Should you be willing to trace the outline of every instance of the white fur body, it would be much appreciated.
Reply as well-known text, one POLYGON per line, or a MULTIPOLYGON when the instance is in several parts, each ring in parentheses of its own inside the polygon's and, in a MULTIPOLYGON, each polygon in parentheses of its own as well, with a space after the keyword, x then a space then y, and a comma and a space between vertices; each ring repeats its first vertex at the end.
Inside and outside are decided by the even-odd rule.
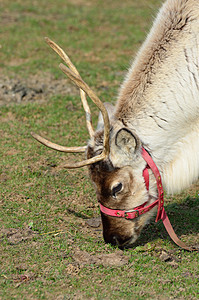
MULTIPOLYGON (((125 116, 125 123, 128 128, 137 134, 145 146, 150 152, 160 171, 162 176, 164 187, 168 193, 174 193, 179 192, 188 186, 199 177, 199 2, 192 0, 185 1, 181 0, 168 0, 160 11, 152 29, 147 39, 143 45, 135 61, 129 71, 121 90, 117 104, 116 110, 124 104, 121 99, 126 88, 130 84, 133 77, 150 48, 154 47, 153 43, 164 38, 156 36, 161 33, 160 27, 166 26, 168 14, 172 12, 186 17, 193 18, 189 22, 185 30, 179 31, 179 35, 175 35, 175 40, 168 41, 164 46, 165 52, 162 59, 160 53, 159 61, 155 62, 150 77, 150 83, 138 91, 141 95, 141 104, 129 109, 125 116), (180 11, 175 10, 174 7, 180 11)), ((132 96, 130 101, 133 101, 138 94, 132 96)))

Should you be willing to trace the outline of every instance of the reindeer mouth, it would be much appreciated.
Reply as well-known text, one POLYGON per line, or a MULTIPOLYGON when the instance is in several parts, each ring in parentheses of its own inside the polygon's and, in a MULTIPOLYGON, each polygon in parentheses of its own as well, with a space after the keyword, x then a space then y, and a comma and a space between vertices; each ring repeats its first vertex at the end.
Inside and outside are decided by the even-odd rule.
POLYGON ((124 250, 124 249, 131 248, 135 241, 137 240, 138 236, 136 235, 134 235, 127 239, 125 241, 120 238, 120 237, 116 235, 112 237, 111 244, 118 247, 119 249, 124 250))
POLYGON ((136 240, 137 240, 138 236, 133 236, 130 238, 121 245, 118 245, 118 246, 121 250, 125 250, 124 249, 132 247, 132 246, 136 240))

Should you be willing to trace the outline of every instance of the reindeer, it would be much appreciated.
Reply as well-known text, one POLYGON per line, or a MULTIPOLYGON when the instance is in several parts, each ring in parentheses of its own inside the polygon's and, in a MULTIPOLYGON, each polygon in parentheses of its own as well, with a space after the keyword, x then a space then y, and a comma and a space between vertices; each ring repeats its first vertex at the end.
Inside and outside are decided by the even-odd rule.
POLYGON ((81 98, 86 115, 87 126, 90 137, 87 146, 69 148, 55 144, 32 132, 33 137, 45 145, 58 151, 71 152, 86 152, 86 160, 80 162, 65 164, 65 168, 76 168, 88 166, 91 179, 94 184, 101 211, 104 241, 122 247, 129 247, 137 240, 143 227, 149 222, 153 215, 157 212, 156 221, 162 219, 167 230, 176 243, 188 250, 194 250, 172 237, 173 233, 163 206, 163 188, 169 194, 180 192, 198 179, 199 175, 199 38, 199 0, 168 0, 163 4, 149 34, 131 66, 121 87, 115 107, 108 103, 103 104, 83 80, 77 70, 63 50, 50 39, 46 38, 47 43, 57 52, 69 68, 61 63, 60 68, 80 89, 81 98), (86 93, 100 110, 98 125, 95 132, 92 126, 91 114, 86 98, 86 93))

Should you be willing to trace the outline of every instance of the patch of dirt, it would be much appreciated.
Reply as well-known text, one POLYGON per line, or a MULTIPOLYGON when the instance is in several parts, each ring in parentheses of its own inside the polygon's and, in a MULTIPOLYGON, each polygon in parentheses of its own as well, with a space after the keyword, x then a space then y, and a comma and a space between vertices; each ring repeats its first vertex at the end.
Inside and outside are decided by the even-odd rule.
POLYGON ((5 229, 1 229, 0 232, 0 239, 6 237, 7 237, 9 244, 14 245, 24 241, 32 239, 37 233, 28 228, 20 229, 11 228, 7 228, 5 229))
POLYGON ((16 23, 15 24, 17 24, 17 21, 18 23, 20 17, 19 13, 15 12, 5 11, 2 13, 1 14, 1 21, 2 25, 8 26, 8 25, 16 23))
POLYGON ((171 253, 167 251, 163 250, 162 250, 159 257, 161 261, 165 262, 175 268, 178 268, 178 263, 180 262, 180 258, 178 256, 178 258, 171 253))
POLYGON ((27 79, 21 78, 11 78, 13 79, 8 78, 0 77, 0 105, 8 105, 14 103, 25 103, 30 101, 33 102, 37 101, 42 102, 46 101, 50 97, 54 95, 78 95, 78 88, 67 82, 65 78, 57 80, 53 78, 53 76, 49 74, 44 74, 40 75, 29 76, 27 79))
POLYGON ((70 269, 74 269, 75 268, 77 269, 82 267, 87 264, 92 265, 102 265, 106 267, 120 267, 129 263, 129 257, 125 256, 123 252, 124 251, 118 250, 113 253, 97 254, 89 253, 85 251, 83 251, 77 248, 74 252, 72 256, 72 258, 74 261, 73 267, 70 267, 70 269))
POLYGON ((86 220, 85 224, 86 223, 88 226, 95 228, 96 228, 100 227, 102 223, 101 218, 102 217, 95 217, 97 218, 93 218, 86 220))

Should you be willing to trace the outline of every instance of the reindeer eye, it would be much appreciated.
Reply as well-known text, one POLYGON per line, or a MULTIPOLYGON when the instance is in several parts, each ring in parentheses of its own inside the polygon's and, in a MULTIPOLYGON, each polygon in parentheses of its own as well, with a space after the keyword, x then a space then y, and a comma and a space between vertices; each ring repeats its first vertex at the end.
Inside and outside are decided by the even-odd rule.
POLYGON ((119 193, 122 189, 123 187, 122 183, 120 183, 118 184, 112 188, 112 197, 115 198, 116 198, 118 192, 119 193))

